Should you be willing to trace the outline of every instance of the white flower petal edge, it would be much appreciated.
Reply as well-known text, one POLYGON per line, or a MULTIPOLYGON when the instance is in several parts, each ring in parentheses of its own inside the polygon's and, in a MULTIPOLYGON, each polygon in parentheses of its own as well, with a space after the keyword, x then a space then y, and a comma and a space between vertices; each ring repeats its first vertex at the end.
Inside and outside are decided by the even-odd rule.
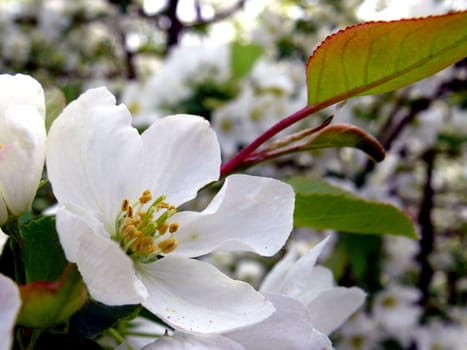
POLYGON ((147 287, 150 294, 142 305, 179 330, 191 333, 219 333, 250 325, 263 320, 272 314, 275 310, 271 303, 262 295, 256 291, 247 283, 230 279, 211 265, 197 260, 174 256, 168 256, 151 264, 139 264, 138 268, 142 281, 147 287))
POLYGON ((176 234, 180 245, 173 254, 194 257, 204 255, 214 250, 233 251, 250 251, 261 255, 270 256, 276 253, 284 244, 292 230, 294 203, 295 194, 290 186, 275 179, 243 175, 232 175, 227 178, 222 188, 206 209, 202 212, 180 212, 173 216, 173 220, 179 223, 179 229, 176 234))
POLYGON ((157 341, 144 347, 142 350, 222 350, 246 350, 241 345, 221 335, 210 335, 202 336, 200 335, 196 336, 177 332, 172 336, 160 337, 157 341))
POLYGON ((2 254, 3 250, 4 247, 9 237, 9 236, 4 233, 0 227, 0 255, 2 254))
POLYGON ((341 287, 335 287, 319 294, 311 303, 307 305, 312 324, 320 331, 325 334, 329 334, 342 325, 348 317, 362 305, 365 299, 366 295, 362 290, 356 287, 347 288, 341 287))
POLYGON ((0 165, 2 170, 0 174, 0 191, 2 204, 0 204, 0 224, 5 223, 9 213, 18 216, 29 208, 35 195, 42 174, 45 155, 46 140, 45 119, 45 104, 44 95, 41 85, 33 78, 23 75, 0 75, 0 165))
POLYGON ((45 122, 45 99, 43 90, 39 82, 30 76, 21 74, 12 75, 4 74, 0 74, 0 87, 1 91, 0 98, 0 114, 3 115, 6 109, 13 105, 25 105, 30 106, 37 110, 45 122))
POLYGON ((325 245, 330 240, 329 235, 299 259, 294 262, 297 256, 294 252, 288 254, 266 277, 260 289, 261 292, 275 293, 292 298, 301 303, 303 309, 308 309, 308 317, 314 328, 327 335, 337 328, 355 311, 361 306, 365 299, 365 293, 359 288, 334 287, 332 272, 327 268, 315 265, 318 258, 325 245))
POLYGON ((330 235, 318 243, 303 256, 297 260, 298 256, 296 252, 292 249, 282 260, 278 262, 265 278, 260 288, 261 292, 277 293, 295 297, 304 290, 310 287, 310 278, 309 274, 311 274, 318 258, 330 238, 330 235))
POLYGON ((49 179, 58 202, 65 205, 72 204, 93 212, 107 225, 113 225, 123 198, 132 198, 141 194, 141 189, 136 185, 140 183, 140 175, 143 170, 142 156, 143 152, 143 145, 137 130, 131 127, 131 115, 124 105, 115 105, 115 97, 105 88, 95 88, 87 91, 66 107, 53 123, 48 133, 47 157, 46 161, 49 179))
POLYGON ((92 220, 92 216, 86 215, 80 216, 68 210, 63 207, 59 207, 57 213, 57 229, 60 241, 64 249, 67 259, 76 263, 91 295, 100 302, 110 305, 135 304, 141 303, 147 296, 147 290, 136 275, 131 259, 123 252, 118 244, 107 237, 102 224, 96 220, 92 220))
POLYGON ((10 350, 13 339, 13 334, 12 334, 16 318, 20 308, 21 302, 19 291, 17 285, 10 279, 0 274, 0 350, 10 350))
POLYGON ((225 334, 228 337, 243 345, 246 350, 296 350, 311 349, 328 350, 332 349, 332 345, 328 337, 316 330, 311 319, 310 319, 307 311, 300 302, 286 296, 275 294, 266 294, 266 296, 273 304, 276 308, 276 312, 272 316, 260 323, 243 329, 225 334))
POLYGON ((141 135, 144 147, 145 166, 144 175, 139 181, 152 185, 149 189, 153 192, 153 196, 157 198, 161 195, 167 195, 167 201, 176 206, 194 198, 198 190, 207 184, 218 179, 220 171, 221 158, 219 145, 215 134, 208 121, 198 116, 190 115, 171 115, 173 116, 158 119, 141 135))

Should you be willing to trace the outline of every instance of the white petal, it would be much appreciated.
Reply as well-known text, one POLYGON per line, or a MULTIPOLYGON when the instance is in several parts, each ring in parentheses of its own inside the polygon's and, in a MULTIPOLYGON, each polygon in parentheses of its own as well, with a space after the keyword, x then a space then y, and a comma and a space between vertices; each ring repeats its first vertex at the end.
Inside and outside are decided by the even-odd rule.
POLYGON ((221 190, 204 211, 200 213, 192 212, 182 212, 173 216, 173 221, 179 222, 179 229, 175 235, 180 244, 174 253, 178 255, 191 256, 198 256, 206 254, 216 249, 227 251, 250 251, 261 255, 270 256, 274 254, 283 246, 291 231, 293 222, 294 193, 290 186, 275 179, 245 175, 232 175, 227 178, 221 190))
POLYGON ((297 298, 301 293, 313 284, 313 279, 312 274, 314 266, 322 250, 329 240, 330 236, 328 236, 315 246, 308 252, 293 264, 284 280, 279 293, 297 298))
POLYGON ((212 266, 201 261, 180 257, 168 256, 152 264, 140 265, 141 278, 148 289, 150 295, 142 305, 176 329, 191 333, 213 333, 231 330, 258 322, 269 316, 274 310, 273 306, 259 293, 246 283, 230 279, 212 266))
POLYGON ((13 338, 13 330, 17 314, 20 308, 21 302, 19 291, 17 285, 10 279, 0 274, 0 345, 0 350, 10 350, 13 338))
POLYGON ((267 275, 265 276, 263 281, 259 290, 264 293, 276 293, 280 294, 283 283, 286 278, 289 271, 298 258, 298 254, 297 250, 292 248, 287 253, 281 260, 277 262, 267 275))
POLYGON ((333 274, 331 270, 325 267, 321 266, 315 266, 309 275, 309 282, 306 287, 300 290, 297 290, 297 293, 293 295, 288 295, 300 301, 305 305, 309 304, 317 297, 322 293, 334 287, 334 278, 333 274))
POLYGON ((0 77, 0 115, 4 114, 7 108, 13 105, 25 105, 30 106, 37 110, 41 116, 43 121, 45 120, 45 101, 43 89, 38 81, 29 76, 21 74, 12 75, 2 74, 0 77))
POLYGON ((262 322, 247 328, 225 334, 226 336, 243 345, 246 350, 301 350, 305 349, 316 350, 329 350, 333 348, 329 339, 314 328, 308 317, 308 313, 304 305, 293 299, 285 296, 270 294, 266 294, 267 298, 271 301, 276 308, 276 312, 273 315, 262 322))
POLYGON ((108 305, 139 304, 147 297, 147 290, 138 278, 134 269, 132 260, 125 254, 117 243, 108 238, 102 224, 90 216, 80 216, 60 206, 57 212, 57 228, 60 240, 68 260, 76 263, 91 296, 98 301, 108 305))
POLYGON ((46 135, 45 126, 43 118, 34 107, 26 105, 13 105, 4 109, 4 113, 0 119, 0 128, 1 132, 0 139, 0 166, 2 170, 0 173, 0 190, 10 212, 18 217, 29 208, 36 193, 37 189, 43 170, 45 154, 46 140, 46 135))
POLYGON ((9 236, 4 233, 0 227, 0 255, 2 254, 3 250, 4 247, 9 237, 9 236))
POLYGON ((348 288, 340 287, 336 287, 323 292, 310 303, 306 306, 309 311, 310 317, 315 328, 325 334, 329 334, 339 327, 347 318, 361 306, 365 299, 365 293, 360 289, 356 287, 348 288))
POLYGON ((167 201, 176 206, 185 202, 195 197, 198 190, 207 184, 218 179, 220 170, 220 148, 215 134, 207 121, 203 118, 191 115, 174 115, 156 120, 142 135, 145 155, 145 174, 144 183, 154 184, 151 189, 156 197, 167 194, 167 201))
POLYGON ((144 347, 142 350, 222 350, 244 350, 244 348, 239 344, 221 335, 190 335, 179 332, 175 332, 174 336, 165 336, 160 338, 155 342, 144 347))
POLYGON ((103 216, 102 220, 112 226, 120 208, 122 200, 127 197, 131 200, 136 200, 141 191, 139 178, 143 167, 142 141, 137 131, 131 125, 131 115, 125 106, 121 105, 115 106, 115 97, 105 88, 90 89, 67 106, 51 127, 48 137, 47 168, 49 178, 58 201, 62 203, 70 203, 98 212, 103 216))

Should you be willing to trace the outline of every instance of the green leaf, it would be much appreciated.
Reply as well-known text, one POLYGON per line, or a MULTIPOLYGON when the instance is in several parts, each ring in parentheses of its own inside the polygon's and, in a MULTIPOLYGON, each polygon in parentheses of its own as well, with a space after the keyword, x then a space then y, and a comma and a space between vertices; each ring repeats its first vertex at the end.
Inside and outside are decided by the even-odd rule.
POLYGON ((405 236, 414 239, 418 238, 415 228, 409 217, 393 205, 371 201, 363 199, 329 184, 323 185, 323 181, 300 178, 287 181, 295 188, 296 196, 294 218, 295 226, 309 227, 317 229, 331 229, 348 232, 372 234, 388 234, 405 236))
POLYGON ((46 216, 30 222, 21 228, 24 242, 24 246, 22 250, 22 256, 25 266, 27 282, 42 281, 55 281, 60 277, 67 263, 64 253, 59 241, 56 230, 54 217, 48 217, 46 216))
POLYGON ((357 280, 359 286, 369 293, 377 291, 381 288, 381 264, 384 256, 381 236, 370 235, 366 234, 355 234, 347 232, 339 235, 333 254, 326 260, 326 265, 333 270, 336 280, 343 279, 353 281, 354 285, 357 280), (367 263, 371 260, 371 264, 367 263))
POLYGON ((462 59, 467 56, 467 11, 443 15, 412 19, 406 19, 388 22, 371 22, 349 27, 330 36, 317 48, 307 63, 308 102, 310 106, 323 103, 330 105, 354 96, 378 94, 397 89, 427 77, 462 59))
POLYGON ((239 79, 243 77, 249 73, 257 59, 262 55, 262 49, 259 45, 253 44, 242 44, 234 41, 231 45, 231 69, 233 77, 239 79))
POLYGON ((138 315, 141 309, 141 305, 108 306, 94 301, 90 301, 71 318, 69 329, 70 334, 74 334, 81 338, 91 338, 97 336, 107 329, 115 326, 120 319, 132 319, 138 315))
POLYGON ((98 343, 93 340, 89 339, 84 339, 68 334, 59 334, 52 332, 44 332, 40 337, 34 347, 35 350, 65 349, 68 350, 102 350, 105 349, 98 344, 98 343))

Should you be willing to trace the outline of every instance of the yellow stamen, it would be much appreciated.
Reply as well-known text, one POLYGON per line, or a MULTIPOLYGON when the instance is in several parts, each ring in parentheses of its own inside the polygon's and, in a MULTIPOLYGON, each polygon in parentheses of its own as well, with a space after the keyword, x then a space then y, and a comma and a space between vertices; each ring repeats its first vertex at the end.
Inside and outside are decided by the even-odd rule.
POLYGON ((129 206, 129 201, 128 199, 124 199, 122 202, 121 209, 121 211, 126 212, 129 206))
POLYGON ((174 238, 172 237, 170 237, 162 241, 158 244, 158 247, 161 249, 162 253, 167 254, 175 250, 178 245, 178 241, 174 238))
POLYGON ((167 254, 175 250, 178 245, 178 241, 172 237, 162 237, 174 234, 179 228, 179 224, 166 222, 176 213, 177 208, 171 204, 164 201, 166 196, 162 195, 154 200, 150 190, 145 190, 141 195, 136 203, 131 204, 127 198, 123 200, 121 206, 121 212, 117 217, 115 224, 115 229, 116 233, 113 238, 119 242, 123 250, 130 256, 135 259, 144 263, 154 261, 158 259, 160 254, 167 254))
POLYGON ((170 208, 170 204, 166 202, 162 202, 158 205, 158 209, 168 209, 170 208))
POLYGON ((157 229, 160 235, 161 235, 165 234, 168 230, 169 228, 169 224, 166 222, 164 222, 160 225, 159 225, 157 229))
POLYGON ((138 217, 135 217, 131 219, 131 221, 135 226, 139 226, 139 225, 141 222, 142 218, 138 217))
POLYGON ((137 229, 135 225, 133 224, 129 224, 125 226, 124 227, 122 231, 122 238, 127 238, 125 237, 133 238, 137 229))
POLYGON ((151 200, 152 200, 152 194, 150 190, 145 190, 142 194, 142 195, 139 199, 139 203, 140 201, 143 205, 151 200))
POLYGON ((171 224, 170 224, 168 229, 170 233, 174 233, 178 230, 179 226, 179 224, 177 223, 173 223, 171 224))

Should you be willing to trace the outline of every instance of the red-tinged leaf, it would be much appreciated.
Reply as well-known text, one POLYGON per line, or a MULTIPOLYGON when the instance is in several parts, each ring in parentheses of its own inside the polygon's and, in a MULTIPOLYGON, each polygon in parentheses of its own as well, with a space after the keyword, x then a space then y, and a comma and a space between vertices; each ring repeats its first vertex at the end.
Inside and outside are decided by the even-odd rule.
POLYGON ((22 301, 21 309, 17 319, 17 324, 33 328, 46 328, 55 326, 67 320, 87 302, 87 291, 83 281, 75 265, 69 264, 58 281, 35 281, 19 287, 22 301))
POLYGON ((330 105, 354 96, 377 94, 397 89, 427 77, 466 57, 467 53, 467 10, 439 16, 383 22, 370 22, 350 27, 330 36, 318 47, 310 58, 307 65, 308 101, 309 106, 320 104, 330 105))
POLYGON ((385 151, 381 144, 371 135, 362 129, 350 124, 334 124, 322 129, 311 138, 303 147, 303 149, 311 149, 309 150, 325 148, 350 147, 358 149, 364 152, 374 160, 378 162, 382 161, 385 157, 385 151))

